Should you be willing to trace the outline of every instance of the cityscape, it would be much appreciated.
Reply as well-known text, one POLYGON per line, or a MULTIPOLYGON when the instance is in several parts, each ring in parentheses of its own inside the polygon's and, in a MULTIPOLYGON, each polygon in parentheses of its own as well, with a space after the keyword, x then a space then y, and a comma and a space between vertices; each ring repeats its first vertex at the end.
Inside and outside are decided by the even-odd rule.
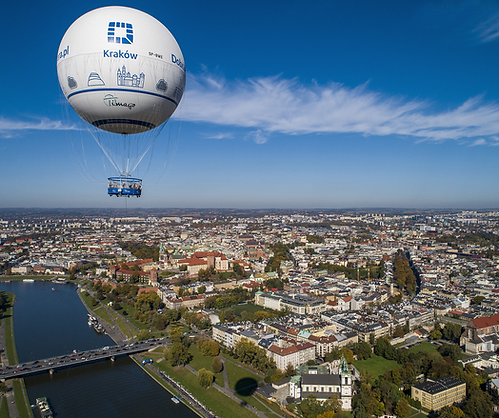
POLYGON ((8 83, 3 82, 0 121, 0 418, 163 418, 491 418, 499 416, 499 88, 498 80, 499 3, 480 0, 407 2, 255 0, 251 2, 126 0, 112 7, 95 0, 70 4, 56 0, 49 2, 5 3, 1 28, 8 83))
MULTIPOLYGON (((318 210, 314 211, 186 210, 139 210, 135 214, 110 210, 42 210, 0 211, 0 258, 3 280, 25 280, 39 279, 86 284, 79 291, 98 302, 106 301, 109 310, 124 314, 134 305, 133 318, 150 327, 135 334, 139 340, 168 336, 155 361, 167 359, 173 368, 159 371, 180 386, 171 373, 182 368, 199 376, 200 386, 216 386, 222 396, 243 400, 242 408, 263 417, 276 414, 257 402, 267 402, 283 412, 305 417, 350 416, 461 416, 492 417, 498 400, 499 372, 499 316, 498 211, 418 211, 398 210, 360 211, 318 210), (193 345, 205 353, 213 349, 225 368, 234 360, 255 379, 249 395, 226 383, 215 361, 209 369, 191 367, 193 345), (138 294, 126 298, 121 290, 136 287, 138 294), (182 338, 175 322, 187 330, 182 338), (142 308, 147 294, 152 307, 142 308), (200 376, 208 373, 207 384, 200 376)), ((201 414, 223 416, 197 400, 201 414)), ((131 341, 124 331, 118 339, 131 341)))

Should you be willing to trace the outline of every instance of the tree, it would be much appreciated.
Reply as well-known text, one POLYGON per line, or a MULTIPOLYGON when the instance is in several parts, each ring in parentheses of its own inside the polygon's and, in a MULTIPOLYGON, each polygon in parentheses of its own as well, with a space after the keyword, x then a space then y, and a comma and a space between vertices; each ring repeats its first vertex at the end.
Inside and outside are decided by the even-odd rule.
POLYGON ((335 360, 337 360, 341 358, 340 349, 339 351, 338 347, 333 347, 329 353, 326 353, 325 358, 325 359, 327 362, 331 362, 335 360))
POLYGON ((232 266, 232 268, 236 276, 241 276, 245 273, 244 272, 241 266, 237 263, 233 263, 232 266))
POLYGON ((207 338, 199 339, 197 345, 199 350, 203 355, 208 356, 208 355, 212 356, 216 356, 219 354, 220 350, 220 346, 218 342, 211 340, 207 338))
POLYGON ((220 312, 219 316, 220 322, 233 322, 235 319, 235 313, 234 309, 230 308, 227 308, 220 312))
POLYGON ((288 364, 284 373, 285 375, 285 377, 290 377, 294 376, 296 372, 295 369, 291 363, 288 363, 288 364))
POLYGON ((285 377, 284 373, 279 369, 277 369, 275 373, 271 376, 271 382, 274 383, 282 381, 285 377))
POLYGON ((354 355, 353 351, 349 348, 345 346, 341 348, 340 353, 344 356, 347 363, 353 363, 354 359, 354 355))
POLYGON ((157 311, 161 302, 161 298, 159 297, 157 293, 152 290, 146 293, 143 293, 137 296, 137 300, 134 307, 142 313, 146 313, 150 311, 157 311))
POLYGON ((259 347, 252 342, 245 339, 241 339, 235 346, 233 351, 233 355, 237 358, 244 363, 249 364, 253 366, 257 369, 265 373, 270 369, 276 367, 274 360, 267 357, 266 352, 263 348, 259 347))
POLYGON ((358 360, 365 360, 369 359, 372 355, 372 351, 371 347, 368 343, 364 342, 360 342, 358 343, 354 343, 352 346, 352 350, 355 355, 356 355, 358 360))
POLYGON ((164 330, 168 324, 168 321, 165 315, 161 315, 157 317, 154 323, 154 327, 158 330, 164 330))
POLYGON ((183 334, 180 328, 179 327, 175 327, 170 329, 169 334, 170 341, 173 343, 181 343, 183 340, 183 334))
POLYGON ((480 305, 485 299, 485 297, 483 296, 477 295, 471 300, 472 304, 476 305, 480 305))
POLYGON ((438 418, 465 418, 464 412, 459 408, 453 405, 449 405, 451 406, 445 406, 439 410, 438 414, 438 418))
POLYGON ((201 386, 206 389, 207 388, 213 383, 214 379, 214 375, 212 372, 203 368, 199 370, 198 375, 198 381, 201 386))
POLYGON ((450 323, 446 324, 442 331, 442 337, 453 342, 458 342, 462 333, 462 329, 461 325, 457 324, 450 323))
POLYGON ((333 411, 327 411, 323 413, 316 416, 318 417, 315 418, 334 418, 336 417, 336 413, 333 411))
POLYGON ((394 411, 397 416, 401 418, 405 418, 410 414, 411 410, 411 409, 408 402, 405 398, 403 398, 398 401, 394 411))
POLYGON ((210 275, 210 273, 209 269, 200 269, 198 272, 198 278, 201 279, 209 279, 210 275))
POLYGON ((306 397, 308 398, 303 399, 299 406, 299 408, 305 418, 311 418, 323 413, 326 412, 325 408, 322 403, 322 402, 317 399, 312 393, 306 397))
POLYGON ((150 332, 146 329, 141 329, 137 335, 137 339, 140 340, 146 340, 150 338, 151 336, 150 332))
POLYGON ((438 330, 436 329, 430 333, 430 339, 435 340, 441 339, 442 337, 442 333, 438 330))
POLYGON ((212 367, 213 371, 216 373, 220 373, 223 369, 223 363, 219 357, 217 356, 213 358, 212 367))
POLYGON ((445 343, 437 349, 439 350, 438 351, 443 357, 448 356, 455 362, 459 360, 462 353, 462 351, 460 347, 456 344, 449 344, 445 343))
POLYGON ((397 325, 394 332, 393 331, 393 335, 395 338, 399 338, 404 336, 405 334, 401 326, 399 325, 397 325))
POLYGON ((493 415, 493 406, 489 395, 481 390, 479 389, 474 391, 466 401, 463 410, 467 417, 472 418, 491 418, 493 415))
POLYGON ((338 413, 342 411, 342 402, 341 400, 337 394, 332 394, 334 395, 331 395, 326 403, 326 406, 329 411, 334 411, 332 412, 338 413))
POLYGON ((140 275, 138 271, 134 271, 132 274, 130 281, 133 283, 138 283, 140 278, 140 275))
POLYGON ((168 359, 173 366, 186 365, 192 358, 192 356, 185 345, 179 342, 175 342, 166 350, 164 356, 167 361, 168 359))

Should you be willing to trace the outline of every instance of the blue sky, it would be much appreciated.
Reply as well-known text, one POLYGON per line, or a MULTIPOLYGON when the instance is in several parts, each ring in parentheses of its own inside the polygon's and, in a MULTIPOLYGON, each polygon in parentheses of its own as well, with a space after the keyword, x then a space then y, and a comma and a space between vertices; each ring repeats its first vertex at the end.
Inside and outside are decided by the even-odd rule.
POLYGON ((366 207, 435 208, 499 208, 499 3, 486 1, 417 1, 256 1, 251 2, 184 0, 175 2, 152 0, 119 3, 148 12, 169 28, 183 50, 187 71, 187 85, 180 107, 156 140, 153 153, 144 159, 136 174, 144 178, 143 197, 129 200, 107 197, 106 181, 109 172, 89 133, 67 105, 58 85, 55 60, 60 40, 73 21, 91 9, 117 4, 93 1, 70 3, 57 0, 49 2, 7 2, 2 8, 2 79, 0 107, 0 207, 134 207, 339 208, 366 207))

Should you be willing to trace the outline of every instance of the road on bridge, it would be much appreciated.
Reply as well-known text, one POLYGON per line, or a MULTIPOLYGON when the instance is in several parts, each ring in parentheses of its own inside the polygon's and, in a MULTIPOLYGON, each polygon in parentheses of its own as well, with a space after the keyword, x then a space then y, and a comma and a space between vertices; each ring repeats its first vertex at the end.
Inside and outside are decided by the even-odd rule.
POLYGON ((47 359, 37 360, 16 365, 6 366, 0 369, 0 379, 20 378, 45 372, 52 372, 60 369, 78 366, 103 360, 138 353, 156 348, 166 342, 166 338, 161 339, 153 339, 134 342, 134 343, 111 346, 84 351, 76 351, 71 354, 52 357, 47 359))

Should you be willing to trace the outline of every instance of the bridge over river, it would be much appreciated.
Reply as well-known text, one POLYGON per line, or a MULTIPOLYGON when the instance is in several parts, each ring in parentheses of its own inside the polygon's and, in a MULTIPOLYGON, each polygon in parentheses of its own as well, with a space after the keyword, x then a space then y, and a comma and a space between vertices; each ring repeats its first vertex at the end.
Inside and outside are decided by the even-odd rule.
POLYGON ((150 350, 167 342, 166 339, 150 339, 152 340, 139 341, 134 343, 111 346, 84 351, 77 351, 71 354, 58 356, 46 359, 38 360, 21 364, 5 366, 0 369, 0 379, 20 378, 46 372, 52 373, 61 369, 78 366, 108 359, 114 360, 117 357, 133 354, 150 350))

